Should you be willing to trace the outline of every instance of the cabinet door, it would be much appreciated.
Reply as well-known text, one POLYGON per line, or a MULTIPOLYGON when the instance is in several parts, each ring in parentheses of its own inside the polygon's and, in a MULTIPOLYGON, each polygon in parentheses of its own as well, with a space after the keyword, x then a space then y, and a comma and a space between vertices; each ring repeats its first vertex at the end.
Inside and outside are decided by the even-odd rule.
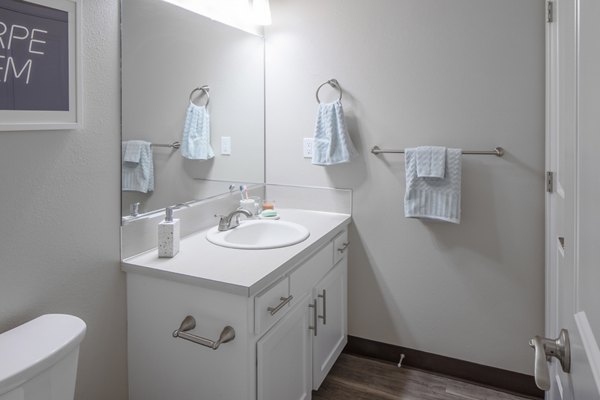
POLYGON ((317 298, 318 322, 317 334, 313 341, 313 389, 317 390, 337 359, 347 342, 347 256, 343 258, 317 285, 315 296, 317 298))
POLYGON ((257 398, 261 400, 311 400, 312 332, 309 328, 312 318, 313 308, 309 308, 310 296, 305 296, 294 308, 257 342, 257 398))

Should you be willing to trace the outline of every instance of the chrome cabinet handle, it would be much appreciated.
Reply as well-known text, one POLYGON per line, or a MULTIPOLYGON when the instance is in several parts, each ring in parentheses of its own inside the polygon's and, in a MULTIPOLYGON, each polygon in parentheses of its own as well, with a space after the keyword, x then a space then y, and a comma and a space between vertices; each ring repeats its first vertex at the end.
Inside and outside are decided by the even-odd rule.
POLYGON ((314 313, 313 316, 313 326, 309 326, 309 330, 313 330, 314 334, 314 336, 317 336, 318 326, 318 320, 317 313, 318 315, 317 306, 317 299, 314 299, 313 303, 308 306, 309 308, 313 308, 314 313))
POLYGON ((269 307, 268 306, 267 311, 269 311, 272 316, 274 315, 279 311, 293 299, 293 295, 291 295, 286 298, 287 297, 280 297, 281 303, 275 307, 269 307))
POLYGON ((222 343, 226 343, 232 341, 235 337, 235 330, 230 326, 226 326, 222 331, 218 340, 214 341, 186 332, 195 328, 196 324, 195 318, 189 315, 188 314, 182 322, 179 328, 173 332, 173 337, 186 340, 217 350, 222 343))
POLYGON ((323 323, 323 325, 326 325, 326 309, 327 309, 326 305, 327 293, 325 289, 323 289, 322 294, 319 294, 318 297, 322 299, 323 309, 323 315, 317 317, 320 319, 322 319, 323 323))
POLYGON ((338 252, 343 253, 344 253, 348 246, 349 246, 349 242, 344 242, 342 247, 337 249, 338 252))
POLYGON ((558 339, 551 339, 543 338, 537 335, 529 341, 529 344, 535 351, 534 373, 536 385, 541 389, 545 391, 549 390, 551 386, 550 380, 549 369, 547 363, 551 357, 557 358, 560 362, 563 371, 569 374, 571 361, 570 358, 570 345, 568 331, 562 328, 558 339))

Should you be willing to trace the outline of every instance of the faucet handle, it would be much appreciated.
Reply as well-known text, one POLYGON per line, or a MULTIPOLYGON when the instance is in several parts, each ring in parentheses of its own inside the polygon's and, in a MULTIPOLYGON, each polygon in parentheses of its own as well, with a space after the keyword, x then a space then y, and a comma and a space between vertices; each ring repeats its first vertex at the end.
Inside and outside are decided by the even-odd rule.
POLYGON ((215 214, 214 217, 216 218, 220 218, 219 221, 218 229, 219 231, 226 230, 229 224, 228 217, 228 216, 220 214, 215 214))
POLYGON ((130 206, 130 216, 135 217, 137 217, 139 214, 139 209, 140 203, 138 202, 134 203, 131 203, 130 206))

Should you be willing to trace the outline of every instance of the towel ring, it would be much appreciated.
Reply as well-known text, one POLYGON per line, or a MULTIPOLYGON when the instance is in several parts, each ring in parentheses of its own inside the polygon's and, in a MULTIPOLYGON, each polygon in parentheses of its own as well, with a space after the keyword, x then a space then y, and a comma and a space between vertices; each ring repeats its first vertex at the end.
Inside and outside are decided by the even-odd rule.
MULTIPOLYGON (((193 101, 193 97, 195 92, 199 91, 203 92, 206 96, 206 102, 205 106, 208 106, 210 101, 210 97, 209 93, 210 89, 208 85, 203 85, 205 86, 198 87, 192 90, 190 94, 189 99, 190 103, 194 104, 193 101)), ((202 94, 200 94, 201 98, 202 94)))
POLYGON ((318 103, 321 103, 319 96, 319 92, 322 87, 327 84, 328 84, 335 89, 339 90, 339 96, 338 101, 341 101, 342 97, 342 89, 339 83, 336 79, 330 79, 319 86, 316 91, 316 98, 318 103))

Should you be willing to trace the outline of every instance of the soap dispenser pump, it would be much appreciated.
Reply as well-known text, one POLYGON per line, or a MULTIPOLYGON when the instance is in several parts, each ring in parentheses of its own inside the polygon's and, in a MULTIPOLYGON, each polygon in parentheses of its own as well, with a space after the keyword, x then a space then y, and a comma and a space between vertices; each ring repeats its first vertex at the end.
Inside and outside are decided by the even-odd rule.
POLYGON ((179 252, 180 232, 180 219, 173 219, 173 207, 167 207, 166 210, 165 220, 159 223, 158 228, 158 256, 162 258, 167 258, 174 257, 179 252))

